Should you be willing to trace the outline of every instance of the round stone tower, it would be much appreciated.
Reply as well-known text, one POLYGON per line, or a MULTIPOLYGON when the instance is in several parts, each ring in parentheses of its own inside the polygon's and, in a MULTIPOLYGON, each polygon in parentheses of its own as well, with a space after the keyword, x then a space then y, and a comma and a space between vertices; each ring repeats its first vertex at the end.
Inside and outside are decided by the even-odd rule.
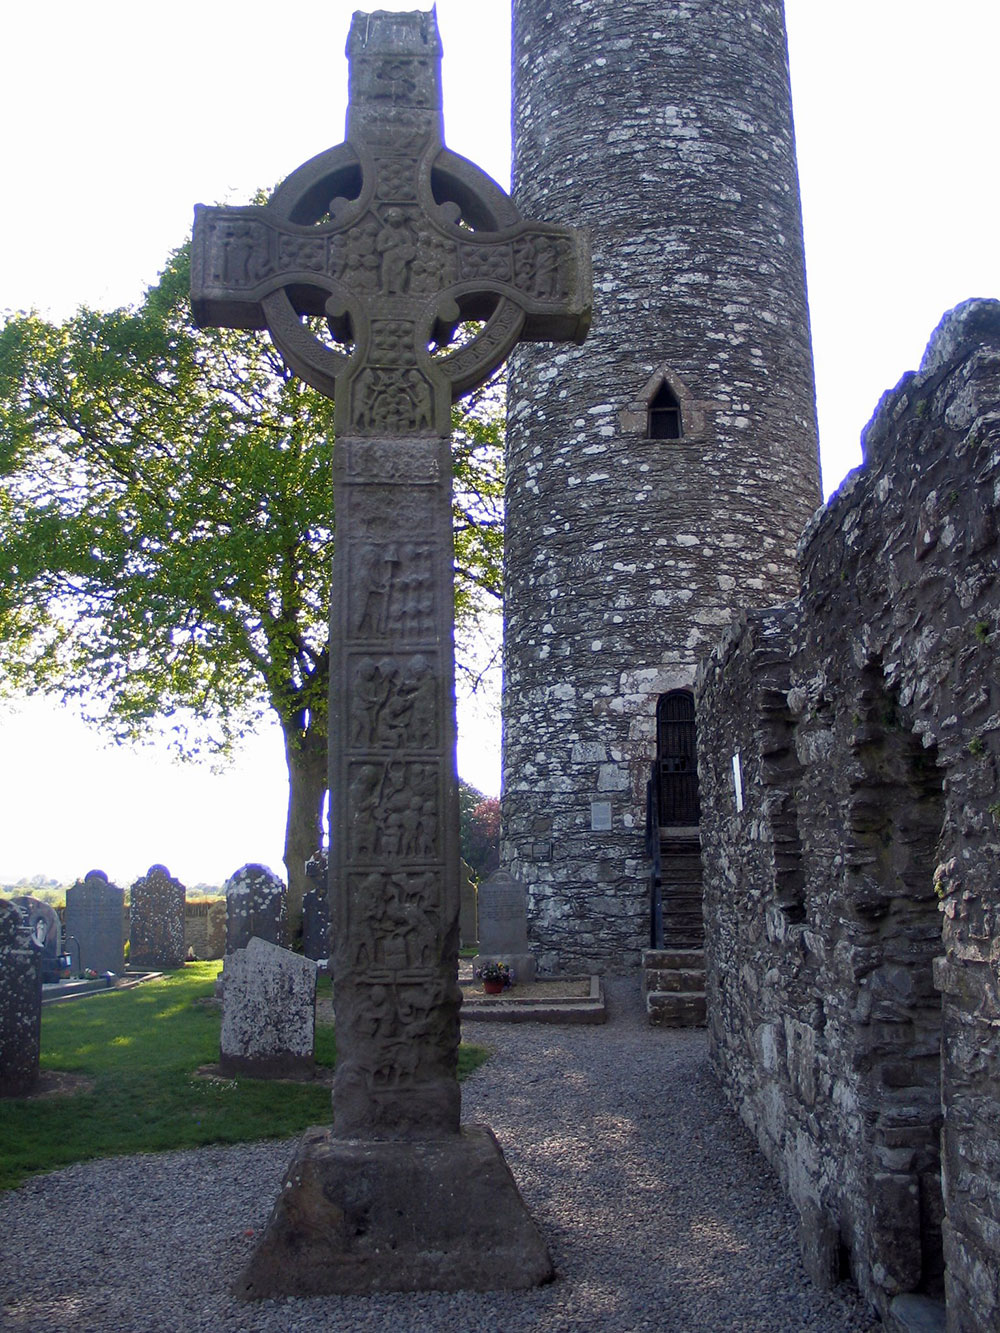
POLYGON ((513 0, 514 194, 523 214, 589 229, 593 250, 595 319, 586 344, 570 350, 521 346, 510 360, 506 548, 503 816, 505 865, 528 886, 531 935, 541 964, 550 968, 628 967, 651 940, 646 836, 647 783, 654 770, 675 787, 652 810, 669 858, 671 827, 697 865, 697 800, 689 697, 697 664, 738 608, 773 604, 794 595, 796 538, 820 499, 813 377, 783 6, 780 0, 513 0))

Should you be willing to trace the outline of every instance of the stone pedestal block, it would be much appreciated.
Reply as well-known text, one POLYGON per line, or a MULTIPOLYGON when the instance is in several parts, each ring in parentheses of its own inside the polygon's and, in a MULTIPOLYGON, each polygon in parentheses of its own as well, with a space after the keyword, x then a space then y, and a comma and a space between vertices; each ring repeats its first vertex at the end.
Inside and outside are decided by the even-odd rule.
POLYGON ((464 1126, 460 1133, 435 1139, 400 1141, 337 1140, 326 1128, 308 1129, 295 1153, 264 1234, 234 1290, 245 1299, 396 1291, 525 1289, 550 1280, 554 1273, 542 1235, 524 1205, 496 1139, 487 1126, 464 1126))

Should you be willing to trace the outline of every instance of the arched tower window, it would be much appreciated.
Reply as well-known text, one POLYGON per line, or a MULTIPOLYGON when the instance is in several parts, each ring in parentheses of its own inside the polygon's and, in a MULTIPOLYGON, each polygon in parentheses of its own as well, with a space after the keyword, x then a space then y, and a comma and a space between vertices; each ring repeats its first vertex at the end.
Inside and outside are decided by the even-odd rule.
POLYGON ((698 788, 694 697, 690 691, 674 690, 660 696, 657 705, 657 755, 660 799, 659 822, 661 827, 698 825, 700 815, 698 788))
POLYGON ((647 421, 647 437, 651 439, 679 439, 682 435, 682 416, 679 401, 665 380, 649 402, 647 421))

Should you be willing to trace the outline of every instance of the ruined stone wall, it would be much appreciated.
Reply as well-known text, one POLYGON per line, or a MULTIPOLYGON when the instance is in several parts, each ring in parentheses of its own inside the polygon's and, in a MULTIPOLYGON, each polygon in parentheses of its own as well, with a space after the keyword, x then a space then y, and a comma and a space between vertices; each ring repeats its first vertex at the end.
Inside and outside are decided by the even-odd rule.
POLYGON ((847 481, 803 537, 803 581, 797 606, 744 616, 701 671, 698 689, 708 1003, 712 1054, 728 1094, 801 1210, 803 1252, 813 1276, 831 1282, 847 1267, 885 1317, 945 1294, 951 1333, 1000 1327, 1000 1193, 1000 1054, 1000 585, 998 579, 1000 484, 1000 303, 978 302, 953 311, 936 333, 919 374, 907 377, 882 403, 865 437, 865 465, 847 481), (745 808, 736 811, 733 755, 739 753, 745 808))
POLYGON ((633 966, 649 936, 643 840, 645 785, 654 751, 656 698, 693 682, 695 664, 736 606, 766 605, 793 590, 795 542, 819 499, 812 370, 782 4, 755 0, 514 0, 515 198, 526 215, 589 228, 593 247, 595 318, 586 344, 572 350, 520 347, 510 361, 504 688, 504 864, 528 885, 533 938, 543 967, 633 966), (647 404, 665 379, 682 408, 681 439, 647 439, 647 404), (611 831, 592 829, 593 802, 610 804, 611 831))

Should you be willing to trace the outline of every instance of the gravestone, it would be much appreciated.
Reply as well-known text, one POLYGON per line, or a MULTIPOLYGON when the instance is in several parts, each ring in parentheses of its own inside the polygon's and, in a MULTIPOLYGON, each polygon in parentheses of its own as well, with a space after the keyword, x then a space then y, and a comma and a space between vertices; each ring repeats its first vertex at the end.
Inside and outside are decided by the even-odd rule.
POLYGON ((461 865, 460 902, 460 943, 463 948, 476 947, 478 943, 477 902, 477 886, 470 867, 463 861, 461 865))
POLYGON ((161 865, 152 865, 145 877, 140 877, 131 887, 130 928, 130 967, 134 969, 174 969, 182 967, 185 961, 184 916, 185 888, 178 880, 171 877, 168 869, 161 865))
POLYGON ((525 886, 503 869, 494 872, 478 889, 479 954, 473 961, 474 971, 490 962, 506 962, 513 971, 515 982, 528 983, 535 981, 536 961, 530 952, 527 934, 527 895, 525 886))
POLYGON ((72 936, 78 943, 80 969, 90 968, 99 973, 109 971, 117 975, 124 972, 123 889, 109 882, 107 875, 102 870, 90 870, 83 879, 67 889, 64 929, 67 940, 72 936))
POLYGON ((307 162, 280 185, 264 208, 197 208, 192 256, 192 303, 198 324, 267 329, 291 369, 335 402, 334 499, 337 527, 331 610, 330 737, 332 956, 338 1049, 331 1128, 305 1137, 238 1289, 246 1296, 531 1286, 552 1276, 549 1256, 488 1128, 460 1126, 458 943, 459 877, 457 782, 454 765, 453 559, 450 431, 451 401, 486 380, 519 340, 583 340, 589 323, 590 263, 583 237, 566 227, 524 222, 510 198, 480 171, 442 146, 440 46, 434 13, 355 13, 351 26, 347 142, 307 162), (464 342, 451 343, 462 320, 482 321, 464 342))
POLYGON ((305 864, 306 874, 313 886, 303 897, 303 951, 305 956, 319 962, 326 963, 330 956, 330 914, 327 882, 328 876, 328 864, 326 856, 321 850, 305 864))
POLYGON ((62 954, 62 929, 58 915, 49 904, 30 896, 20 895, 11 900, 20 913, 32 946, 37 952, 40 962, 42 984, 54 983, 61 979, 63 969, 60 962, 62 954))
POLYGON ((256 937, 282 947, 286 945, 286 885, 267 866, 248 863, 235 872, 225 884, 226 912, 226 955, 238 949, 246 948, 251 938, 256 937))
POLYGON ((213 901, 208 908, 206 928, 206 958, 211 959, 222 958, 225 952, 227 924, 227 905, 224 897, 213 901))
POLYGON ((227 955, 220 1044, 220 1068, 227 1077, 242 1075, 265 1078, 288 1077, 311 1077, 314 1071, 316 963, 254 935, 247 945, 227 955))
POLYGON ((0 899, 0 1097, 20 1097, 30 1093, 38 1081, 40 1048, 42 988, 41 971, 42 948, 33 944, 29 928, 20 909, 14 903, 0 899))

